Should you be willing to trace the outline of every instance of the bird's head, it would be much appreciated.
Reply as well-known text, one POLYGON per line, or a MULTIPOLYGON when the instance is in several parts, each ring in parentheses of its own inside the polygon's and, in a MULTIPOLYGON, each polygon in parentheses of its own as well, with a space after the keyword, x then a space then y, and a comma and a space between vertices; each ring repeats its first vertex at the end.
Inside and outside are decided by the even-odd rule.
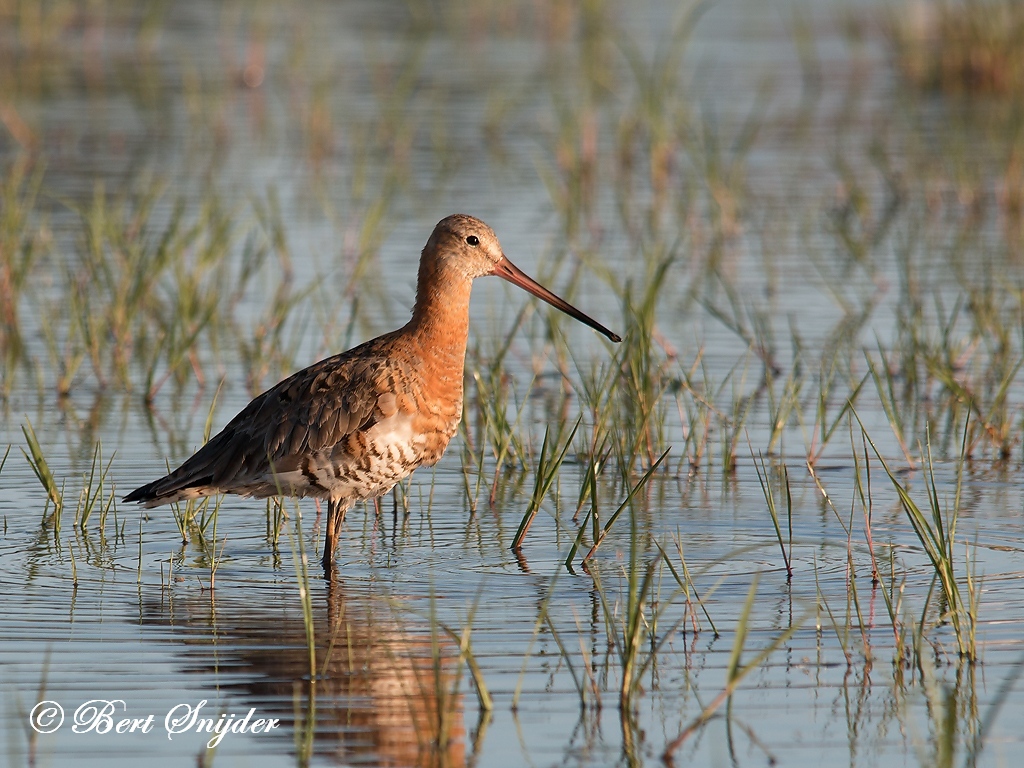
POLYGON ((445 274, 449 278, 457 276, 470 281, 481 276, 496 275, 522 288, 558 309, 600 332, 612 341, 619 342, 621 338, 538 283, 517 267, 504 255, 499 241, 493 230, 482 221, 469 215, 455 214, 442 219, 436 226, 424 249, 421 268, 426 267, 437 274, 445 274))

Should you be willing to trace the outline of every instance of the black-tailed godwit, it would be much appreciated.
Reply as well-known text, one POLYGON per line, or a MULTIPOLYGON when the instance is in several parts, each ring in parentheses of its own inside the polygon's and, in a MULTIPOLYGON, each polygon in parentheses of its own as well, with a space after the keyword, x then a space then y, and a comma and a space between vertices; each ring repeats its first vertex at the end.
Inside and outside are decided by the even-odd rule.
POLYGON ((453 215, 439 221, 421 253, 413 318, 402 328, 306 367, 255 398, 217 434, 173 472, 128 494, 124 500, 149 507, 226 492, 261 498, 280 494, 328 500, 323 566, 329 574, 346 510, 357 502, 382 496, 416 468, 437 463, 456 431, 462 416, 464 371, 472 280, 494 274, 521 287, 616 342, 621 338, 533 280, 507 259, 492 228, 472 216, 453 215))

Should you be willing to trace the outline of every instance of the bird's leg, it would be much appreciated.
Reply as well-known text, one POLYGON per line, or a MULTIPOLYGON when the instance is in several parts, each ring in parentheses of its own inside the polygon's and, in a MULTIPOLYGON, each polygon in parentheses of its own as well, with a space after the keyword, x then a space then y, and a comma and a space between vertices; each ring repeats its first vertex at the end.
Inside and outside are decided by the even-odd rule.
POLYGON ((347 503, 339 501, 336 505, 336 513, 334 523, 334 534, 335 544, 339 540, 342 527, 346 514, 348 506, 347 503))
POLYGON ((337 540, 334 525, 334 519, 337 513, 336 502, 332 499, 328 501, 328 507, 327 518, 325 528, 325 538, 322 562, 325 574, 330 574, 333 564, 333 554, 337 544, 337 540))
POLYGON ((325 542, 322 562, 325 574, 329 575, 333 571, 334 561, 334 552, 337 546, 343 521, 347 510, 347 504, 342 500, 329 499, 328 504, 327 519, 325 529, 325 542))

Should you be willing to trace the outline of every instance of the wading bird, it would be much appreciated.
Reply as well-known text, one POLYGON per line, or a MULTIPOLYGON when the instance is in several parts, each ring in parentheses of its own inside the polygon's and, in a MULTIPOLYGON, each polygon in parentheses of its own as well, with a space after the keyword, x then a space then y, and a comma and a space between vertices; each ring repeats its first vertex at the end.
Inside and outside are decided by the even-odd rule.
POLYGON ((148 507, 224 493, 262 498, 279 495, 327 499, 328 507, 322 564, 329 575, 345 512, 356 502, 380 497, 420 466, 431 466, 439 460, 461 421, 471 286, 475 278, 494 274, 520 287, 619 343, 621 338, 536 282, 507 259, 492 228, 468 215, 451 215, 437 224, 421 254, 413 318, 403 327, 301 370, 255 398, 216 435, 172 473, 130 492, 123 500, 148 507))

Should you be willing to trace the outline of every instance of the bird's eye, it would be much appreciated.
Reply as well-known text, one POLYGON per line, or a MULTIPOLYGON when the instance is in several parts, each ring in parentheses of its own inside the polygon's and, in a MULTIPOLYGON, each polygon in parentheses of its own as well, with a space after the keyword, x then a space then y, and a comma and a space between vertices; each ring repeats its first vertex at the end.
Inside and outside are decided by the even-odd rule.
POLYGON ((479 245, 479 238, 475 235, 470 235, 466 237, 466 243, 474 247, 479 245))

